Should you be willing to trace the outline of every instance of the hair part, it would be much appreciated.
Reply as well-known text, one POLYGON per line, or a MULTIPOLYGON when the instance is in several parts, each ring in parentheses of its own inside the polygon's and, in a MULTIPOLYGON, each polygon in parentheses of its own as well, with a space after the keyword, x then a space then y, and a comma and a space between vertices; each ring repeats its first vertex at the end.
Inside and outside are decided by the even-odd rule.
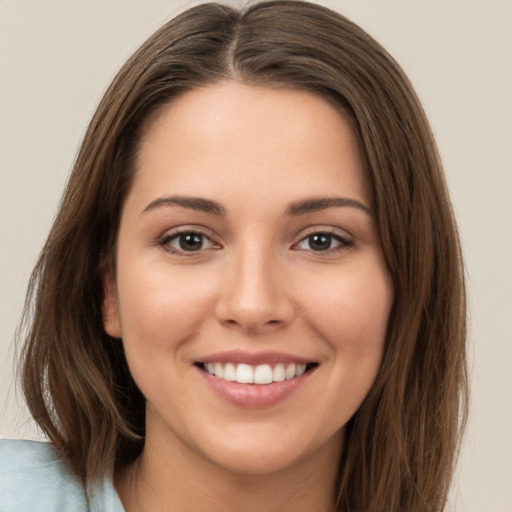
POLYGON ((357 137, 370 185, 383 254, 393 283, 395 294, 381 370, 369 395, 346 427, 345 445, 339 471, 337 511, 443 511, 467 409, 467 394, 464 272, 456 226, 435 142, 419 101, 403 71, 385 50, 361 29, 341 15, 320 6, 300 1, 259 2, 241 11, 218 4, 205 4, 192 8, 164 25, 126 62, 103 97, 85 135, 55 221, 30 280, 19 342, 23 337, 21 377, 26 400, 34 418, 72 470, 85 483, 100 477, 107 466, 125 467, 142 453, 145 431, 145 401, 128 371, 121 341, 109 337, 103 329, 103 280, 106 271, 115 271, 115 247, 122 206, 132 183, 140 140, 161 109, 181 93, 226 79, 261 86, 300 89, 319 95, 337 107, 350 122, 357 137))

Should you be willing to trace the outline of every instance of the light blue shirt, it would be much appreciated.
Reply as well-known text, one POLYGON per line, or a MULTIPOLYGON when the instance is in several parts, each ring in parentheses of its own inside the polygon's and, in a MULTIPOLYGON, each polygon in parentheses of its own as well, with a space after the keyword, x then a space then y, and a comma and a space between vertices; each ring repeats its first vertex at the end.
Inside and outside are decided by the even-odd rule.
POLYGON ((0 440, 0 512, 125 512, 114 487, 111 476, 107 476, 96 485, 85 490, 79 481, 67 468, 54 449, 50 444, 31 441, 17 440, 0 440))

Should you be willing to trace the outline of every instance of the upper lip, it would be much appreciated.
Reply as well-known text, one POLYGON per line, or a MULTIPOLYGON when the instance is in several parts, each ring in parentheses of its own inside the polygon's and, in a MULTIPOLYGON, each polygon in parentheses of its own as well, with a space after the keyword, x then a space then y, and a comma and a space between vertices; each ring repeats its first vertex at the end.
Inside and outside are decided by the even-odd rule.
POLYGON ((293 363, 300 364, 306 364, 315 362, 314 360, 291 354, 273 351, 250 352, 238 349, 237 349, 210 354, 197 360, 198 363, 227 363, 246 364, 254 366, 265 364, 289 364, 293 363))

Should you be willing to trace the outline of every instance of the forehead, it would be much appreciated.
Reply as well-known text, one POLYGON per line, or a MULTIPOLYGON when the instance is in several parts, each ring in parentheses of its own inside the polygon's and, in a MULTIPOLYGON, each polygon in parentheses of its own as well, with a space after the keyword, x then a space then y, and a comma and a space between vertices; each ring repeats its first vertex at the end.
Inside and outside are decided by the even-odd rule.
POLYGON ((306 91, 249 86, 234 82, 226 82, 199 88, 182 94, 163 108, 146 130, 138 154, 134 186, 148 195, 167 193, 188 194, 193 193, 207 197, 214 192, 228 196, 237 193, 248 195, 275 192, 278 187, 283 193, 302 194, 306 188, 312 196, 347 191, 369 203, 367 185, 355 135, 347 119, 322 97, 306 91))

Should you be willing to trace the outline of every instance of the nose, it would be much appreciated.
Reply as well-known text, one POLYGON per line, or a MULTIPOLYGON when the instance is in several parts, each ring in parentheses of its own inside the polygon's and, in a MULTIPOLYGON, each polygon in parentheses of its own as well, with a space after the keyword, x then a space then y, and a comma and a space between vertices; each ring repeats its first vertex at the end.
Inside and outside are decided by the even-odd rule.
POLYGON ((293 303, 287 290, 286 273, 275 257, 258 251, 242 251, 229 265, 227 272, 223 273, 221 291, 216 308, 217 319, 223 324, 254 335, 268 333, 281 328, 291 323, 295 314, 293 303))

